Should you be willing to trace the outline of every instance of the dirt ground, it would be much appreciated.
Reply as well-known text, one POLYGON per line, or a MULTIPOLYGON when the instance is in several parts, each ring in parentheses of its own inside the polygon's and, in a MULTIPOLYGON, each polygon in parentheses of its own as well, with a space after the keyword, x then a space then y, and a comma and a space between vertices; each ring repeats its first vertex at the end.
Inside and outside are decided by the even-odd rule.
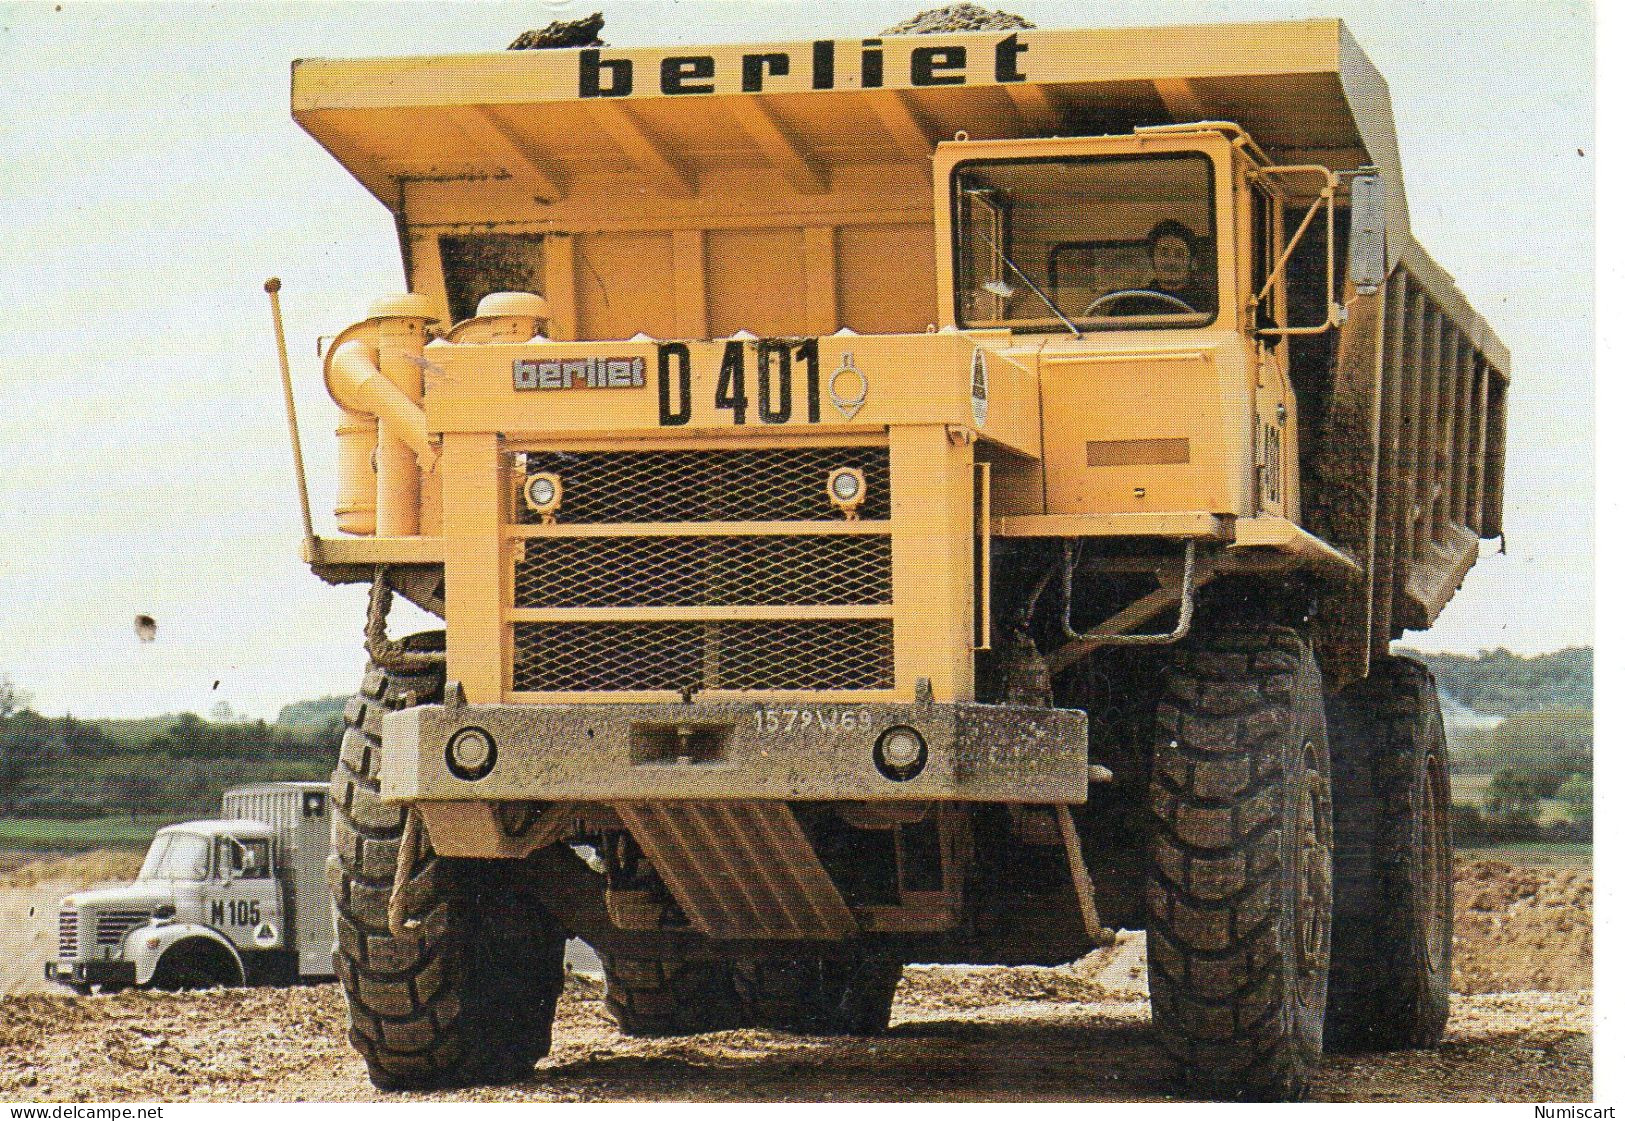
POLYGON ((15 854, 0 854, 0 998, 23 993, 63 991, 43 980, 43 964, 55 950, 58 903, 67 894, 87 888, 122 883, 133 879, 141 864, 141 853, 96 852, 82 855, 50 857, 22 857, 15 854))
MULTIPOLYGON (((873 1040, 825 1040, 761 1031, 738 1031, 667 1040, 621 1038, 600 1005, 598 979, 573 976, 561 1004, 553 1052, 523 1085, 435 1096, 445 1100, 538 1101, 953 1101, 1171 1101, 1167 1072, 1152 1038, 1145 988, 1143 935, 1129 935, 1113 950, 1061 969, 913 967, 906 972, 887 1035, 873 1040)), ((1572 1101, 1590 1098, 1591 875, 1579 869, 1523 869, 1496 862, 1464 862, 1457 871, 1456 997, 1446 1042, 1435 1052, 1327 1058, 1310 1097, 1338 1101, 1572 1101)), ((333 985, 293 989, 94 997, 33 993, 0 998, 0 1099, 10 1101, 249 1100, 380 1100, 344 1038, 343 1001, 333 985)), ((15 898, 46 887, 0 889, 8 914, 15 898)), ((26 968, 6 946, 5 970, 26 968)))

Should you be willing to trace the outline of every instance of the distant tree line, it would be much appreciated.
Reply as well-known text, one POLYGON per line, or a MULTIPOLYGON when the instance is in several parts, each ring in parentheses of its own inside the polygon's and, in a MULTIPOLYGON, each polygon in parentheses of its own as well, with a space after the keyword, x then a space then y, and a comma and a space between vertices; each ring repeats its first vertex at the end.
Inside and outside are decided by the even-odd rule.
POLYGON ((1478 799, 1458 798, 1451 811, 1457 841, 1590 840, 1592 827, 1593 691, 1593 653, 1590 647, 1577 647, 1537 656, 1521 656, 1500 648, 1473 656, 1412 653, 1430 667, 1443 695, 1480 714, 1504 717, 1494 728, 1453 728, 1450 735, 1452 770, 1461 775, 1491 776, 1478 799), (1542 802, 1555 801, 1562 819, 1542 822, 1542 802))
POLYGON ((1556 708, 1538 712, 1513 713, 1491 729, 1451 728, 1450 749, 1454 765, 1459 769, 1487 772, 1507 767, 1548 772, 1560 783, 1569 774, 1590 769, 1592 760, 1593 718, 1589 708, 1556 708))
POLYGON ((144 721, 85 721, 71 716, 47 717, 33 710, 30 697, 0 676, 0 814, 15 817, 89 818, 125 814, 171 814, 187 816, 217 812, 222 789, 252 782, 323 779, 330 772, 342 726, 342 715, 290 726, 259 721, 211 721, 190 713, 144 721))
POLYGON ((1511 714, 1485 735, 1452 738, 1470 740, 1467 744, 1452 743, 1453 770, 1459 774, 1492 775, 1477 804, 1469 802, 1456 806, 1456 833, 1459 840, 1590 840, 1592 825, 1593 717, 1589 708, 1556 708, 1511 714), (1564 820, 1541 823, 1542 801, 1555 800, 1564 820))
POLYGON ((1541 655, 1521 656, 1504 649, 1480 652, 1476 657, 1449 654, 1405 652, 1425 662, 1432 671, 1441 690, 1462 705, 1484 715, 1508 716, 1557 708, 1591 709, 1593 692, 1593 650, 1589 647, 1575 647, 1541 655))

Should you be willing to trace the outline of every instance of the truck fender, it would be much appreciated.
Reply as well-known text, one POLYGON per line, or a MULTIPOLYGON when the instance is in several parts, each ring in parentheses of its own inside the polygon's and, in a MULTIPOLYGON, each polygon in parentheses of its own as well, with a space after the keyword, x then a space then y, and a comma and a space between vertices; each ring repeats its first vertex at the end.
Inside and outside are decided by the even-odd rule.
POLYGON ((192 939, 200 939, 219 945, 229 954, 237 969, 240 984, 245 983, 247 972, 240 954, 230 941, 214 928, 203 924, 166 922, 151 924, 132 931, 125 938, 126 955, 135 962, 135 981, 138 986, 150 983, 162 957, 173 945, 192 939))

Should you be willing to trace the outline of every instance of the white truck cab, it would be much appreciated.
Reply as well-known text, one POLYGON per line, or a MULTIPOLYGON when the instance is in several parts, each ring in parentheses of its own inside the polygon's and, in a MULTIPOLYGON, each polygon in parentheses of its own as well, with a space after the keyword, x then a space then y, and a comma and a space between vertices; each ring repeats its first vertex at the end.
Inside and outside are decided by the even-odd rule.
POLYGON ((181 823, 158 830, 134 884, 75 894, 60 902, 58 956, 45 966, 46 977, 84 993, 96 987, 109 991, 133 985, 172 989, 294 981, 332 975, 333 918, 322 875, 329 840, 328 795, 325 783, 267 783, 234 789, 223 795, 222 818, 181 823))

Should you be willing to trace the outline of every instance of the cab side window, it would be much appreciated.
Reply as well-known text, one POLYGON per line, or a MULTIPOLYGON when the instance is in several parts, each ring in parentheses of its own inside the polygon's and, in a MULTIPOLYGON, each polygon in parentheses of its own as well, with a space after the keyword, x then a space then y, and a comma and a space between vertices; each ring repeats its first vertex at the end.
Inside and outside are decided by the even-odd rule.
POLYGON ((261 879, 269 877, 270 873, 269 841, 262 839, 240 841, 233 838, 221 837, 216 840, 216 861, 217 877, 226 878, 229 873, 232 878, 261 879))
MULTIPOLYGON (((1256 296, 1272 273, 1277 261, 1276 229, 1274 199, 1260 184, 1255 182, 1250 189, 1251 196, 1252 292, 1256 296)), ((1281 301, 1280 294, 1284 286, 1278 282, 1261 307, 1261 325, 1277 326, 1277 315, 1281 301)))
POLYGON ((269 841, 262 839, 241 842, 237 849, 242 861, 239 872, 242 877, 250 879, 262 879, 270 877, 270 862, 269 841))

